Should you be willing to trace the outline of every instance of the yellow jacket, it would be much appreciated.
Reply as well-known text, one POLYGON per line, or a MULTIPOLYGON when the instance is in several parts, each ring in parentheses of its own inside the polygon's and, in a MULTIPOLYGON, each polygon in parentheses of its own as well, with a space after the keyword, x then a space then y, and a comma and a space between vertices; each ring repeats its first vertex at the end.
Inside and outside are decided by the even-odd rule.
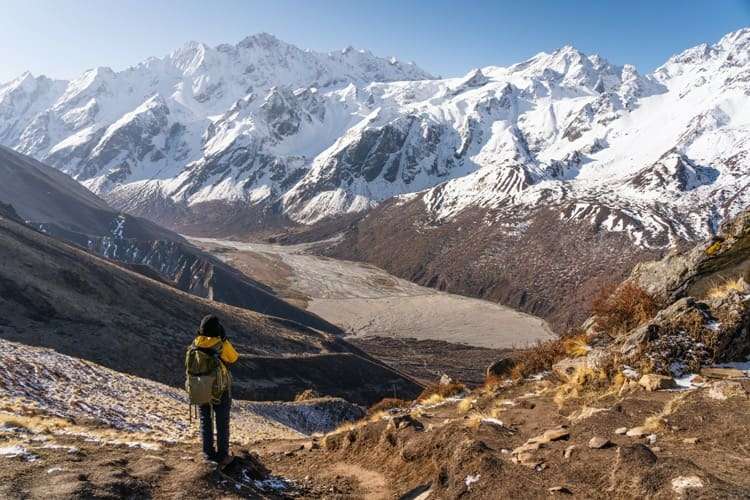
POLYGON ((230 365, 236 362, 239 358, 238 354, 228 339, 223 341, 218 337, 208 337, 200 335, 195 338, 194 343, 195 346, 201 348, 215 348, 219 343, 220 358, 226 365, 230 365))

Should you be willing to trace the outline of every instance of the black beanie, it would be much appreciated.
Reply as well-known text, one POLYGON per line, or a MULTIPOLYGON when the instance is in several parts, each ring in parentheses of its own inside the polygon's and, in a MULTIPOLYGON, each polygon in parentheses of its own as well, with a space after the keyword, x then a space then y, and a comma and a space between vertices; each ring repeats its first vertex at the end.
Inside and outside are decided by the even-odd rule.
POLYGON ((206 315, 202 320, 198 332, 201 335, 209 337, 221 337, 223 340, 225 337, 225 332, 223 327, 220 323, 218 318, 213 315, 206 315))

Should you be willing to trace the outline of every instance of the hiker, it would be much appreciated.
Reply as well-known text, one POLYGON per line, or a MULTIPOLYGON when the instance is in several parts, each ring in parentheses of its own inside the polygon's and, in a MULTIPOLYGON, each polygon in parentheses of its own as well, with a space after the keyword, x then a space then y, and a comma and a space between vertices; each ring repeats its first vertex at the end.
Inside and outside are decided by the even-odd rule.
POLYGON ((202 320, 195 339, 188 348, 185 361, 186 367, 186 387, 191 405, 199 406, 200 423, 204 458, 218 463, 221 468, 227 466, 233 459, 229 452, 229 430, 231 399, 231 385, 232 381, 228 366, 236 362, 238 358, 237 353, 227 338, 225 330, 215 315, 207 315, 202 320), (216 430, 216 446, 214 446, 214 422, 216 430))

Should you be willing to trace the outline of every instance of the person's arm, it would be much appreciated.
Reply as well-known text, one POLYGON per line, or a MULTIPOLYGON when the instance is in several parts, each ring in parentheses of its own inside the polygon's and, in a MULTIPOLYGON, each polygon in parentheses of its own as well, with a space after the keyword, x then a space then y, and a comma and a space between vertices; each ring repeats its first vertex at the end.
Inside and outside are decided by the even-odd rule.
POLYGON ((230 365, 236 362, 239 358, 238 354, 232 345, 228 340, 224 340, 220 356, 223 362, 230 365))

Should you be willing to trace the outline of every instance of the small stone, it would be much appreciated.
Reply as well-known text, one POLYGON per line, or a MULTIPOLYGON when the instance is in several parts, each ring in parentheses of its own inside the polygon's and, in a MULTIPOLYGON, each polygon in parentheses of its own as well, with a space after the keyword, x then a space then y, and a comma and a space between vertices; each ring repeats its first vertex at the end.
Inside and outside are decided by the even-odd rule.
POLYGON ((569 460, 572 455, 575 448, 575 445, 571 445, 567 447, 564 452, 564 458, 569 460))
POLYGON ((661 448, 656 446, 652 447, 651 448, 652 452, 661 452, 661 448))
POLYGON ((643 427, 635 427, 630 429, 626 432, 626 436, 631 437, 639 438, 644 436, 648 433, 647 432, 643 427))
POLYGON ((592 437, 588 444, 589 448, 596 449, 601 449, 611 444, 609 440, 605 438, 601 437, 592 437))
POLYGON ((654 434, 650 434, 646 438, 649 444, 655 444, 657 440, 657 436, 654 434))
POLYGON ((673 389, 677 387, 676 383, 673 378, 656 374, 647 374, 642 376, 638 383, 645 389, 650 392, 669 389, 673 389))
POLYGON ((614 433, 618 435, 622 435, 626 434, 628 430, 627 427, 620 427, 615 430, 614 433))
POLYGON ((683 441, 684 444, 696 444, 699 442, 699 438, 695 437, 690 437, 692 438, 684 438, 683 441))
POLYGON ((447 374, 443 374, 440 379, 439 381, 439 385, 449 385, 453 383, 454 382, 452 378, 448 375, 447 374))

